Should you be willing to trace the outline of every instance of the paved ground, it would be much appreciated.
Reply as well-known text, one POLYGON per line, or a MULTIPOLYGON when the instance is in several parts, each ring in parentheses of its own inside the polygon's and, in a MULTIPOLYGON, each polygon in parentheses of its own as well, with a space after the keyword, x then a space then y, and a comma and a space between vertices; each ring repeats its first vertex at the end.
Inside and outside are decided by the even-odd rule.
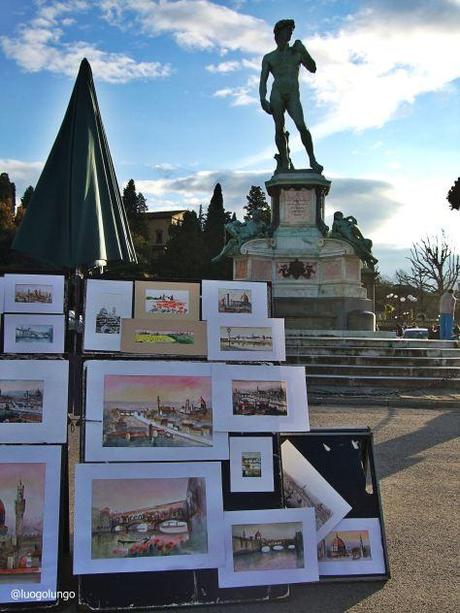
POLYGON ((323 386, 309 386, 309 401, 311 405, 360 406, 364 407, 373 406, 393 407, 398 408, 406 407, 417 408, 460 408, 460 387, 448 387, 443 384, 425 388, 411 389, 398 389, 390 387, 371 387, 359 386, 353 387, 323 386))
POLYGON ((458 556, 458 518, 455 514, 458 485, 458 443, 460 408, 438 408, 434 402, 430 409, 421 409, 390 407, 375 407, 311 406, 311 421, 313 427, 355 427, 370 426, 375 434, 376 460, 383 502, 392 577, 387 583, 359 583, 294 586, 289 600, 280 602, 210 607, 192 607, 194 613, 279 613, 287 613, 394 612, 402 613, 449 612, 459 609, 460 601, 457 589, 456 560, 458 556))

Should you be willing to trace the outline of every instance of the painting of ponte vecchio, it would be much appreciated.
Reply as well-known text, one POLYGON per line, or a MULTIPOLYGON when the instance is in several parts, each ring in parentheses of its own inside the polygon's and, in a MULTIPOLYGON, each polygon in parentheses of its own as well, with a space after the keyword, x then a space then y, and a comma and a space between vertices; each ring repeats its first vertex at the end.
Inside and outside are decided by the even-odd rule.
POLYGON ((186 465, 168 463, 157 465, 88 465, 78 467, 77 480, 78 519, 75 524, 76 540, 81 546, 76 545, 76 563, 87 563, 89 567, 80 572, 128 571, 138 569, 157 570, 171 568, 207 567, 218 554, 218 528, 222 513, 222 504, 220 490, 220 465, 213 463, 190 463, 186 465))
MULTIPOLYGON (((212 371, 210 365, 177 362, 125 362, 120 369, 120 363, 106 362, 88 365, 88 383, 87 406, 99 423, 101 417, 99 445, 92 435, 86 439, 90 451, 99 448, 107 459, 163 459, 213 459, 218 452, 215 441, 223 438, 214 432, 212 393, 212 371)), ((88 423, 90 433, 94 431, 88 423)))

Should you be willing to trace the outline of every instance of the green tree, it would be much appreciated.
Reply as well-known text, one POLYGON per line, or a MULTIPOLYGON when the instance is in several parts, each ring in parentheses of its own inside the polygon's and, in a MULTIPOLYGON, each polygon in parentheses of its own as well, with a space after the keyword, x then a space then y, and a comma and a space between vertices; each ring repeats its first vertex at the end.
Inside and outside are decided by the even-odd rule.
POLYGON ((14 214, 8 204, 4 202, 0 202, 0 265, 6 265, 10 263, 11 259, 11 255, 10 250, 16 227, 14 219, 14 214))
POLYGON ((29 185, 26 189, 23 195, 20 199, 20 205, 17 207, 15 217, 15 224, 18 228, 25 214, 29 204, 33 196, 34 192, 34 188, 29 185))
POLYGON ((164 253, 160 255, 156 263, 154 272, 163 278, 194 279, 201 279, 206 268, 207 264, 207 251, 205 247, 205 241, 204 237, 197 214, 193 211, 186 211, 181 224, 172 224, 169 228, 169 238, 166 244, 164 253))
POLYGON ((206 219, 204 225, 204 236, 207 254, 207 268, 202 272, 205 278, 227 279, 231 278, 232 268, 232 262, 229 258, 217 263, 212 263, 211 259, 220 253, 225 243, 225 224, 229 222, 231 218, 231 213, 225 211, 221 185, 217 182, 207 212, 206 219))
POLYGON ((247 203, 244 207, 245 212, 244 221, 253 220, 255 211, 259 211, 261 214, 261 218, 266 224, 270 224, 271 218, 271 211, 270 206, 267 202, 265 194, 259 186, 252 185, 248 194, 246 197, 247 203))
POLYGON ((24 192, 23 196, 20 198, 21 206, 26 210, 34 194, 34 190, 33 186, 29 185, 24 192))
POLYGON ((460 176, 455 182, 448 192, 447 199, 450 205, 450 207, 453 211, 455 209, 460 211, 460 176))

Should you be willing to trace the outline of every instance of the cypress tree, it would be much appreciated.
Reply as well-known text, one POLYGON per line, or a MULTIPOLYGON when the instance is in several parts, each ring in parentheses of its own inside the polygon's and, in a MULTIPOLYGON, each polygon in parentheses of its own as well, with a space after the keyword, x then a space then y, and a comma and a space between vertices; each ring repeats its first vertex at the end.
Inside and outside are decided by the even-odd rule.
POLYGON ((206 243, 207 259, 208 264, 207 269, 203 271, 204 278, 227 279, 231 278, 232 270, 232 263, 231 259, 226 259, 220 262, 212 263, 211 259, 220 253, 225 243, 225 224, 229 222, 231 218, 231 212, 225 212, 221 185, 217 182, 207 212, 206 219, 204 225, 204 238, 206 243))

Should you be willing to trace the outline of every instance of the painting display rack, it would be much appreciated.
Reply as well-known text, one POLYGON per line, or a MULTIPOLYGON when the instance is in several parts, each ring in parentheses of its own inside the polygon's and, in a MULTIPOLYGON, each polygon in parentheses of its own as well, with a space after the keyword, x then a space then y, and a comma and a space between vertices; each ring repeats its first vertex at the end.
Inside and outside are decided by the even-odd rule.
MULTIPOLYGON (((320 582, 386 581, 390 575, 385 539, 382 509, 374 459, 373 436, 369 429, 313 429, 307 433, 273 435, 275 454, 275 488, 273 493, 230 493, 229 461, 222 461, 224 511, 251 509, 283 508, 285 503, 281 484, 280 463, 280 446, 286 439, 295 444, 315 467, 341 495, 352 501, 353 509, 349 516, 354 518, 369 517, 378 519, 381 527, 386 572, 375 575, 363 575, 335 577, 320 577, 320 582)), ((79 605, 85 610, 111 611, 157 609, 179 606, 199 606, 264 601, 278 601, 288 598, 290 594, 288 585, 235 588, 218 588, 217 570, 196 570, 146 573, 83 575, 79 577, 79 605)))
MULTIPOLYGON (((287 584, 230 588, 219 588, 216 569, 177 570, 150 572, 94 574, 72 576, 71 571, 69 536, 69 503, 68 458, 68 446, 63 446, 63 457, 58 583, 59 590, 77 590, 78 609, 91 611, 138 610, 253 602, 277 602, 289 598, 290 588, 287 584)), ((224 511, 283 509, 286 505, 283 489, 281 446, 286 440, 292 443, 297 449, 352 506, 349 518, 373 518, 379 521, 386 571, 375 575, 320 577, 320 582, 384 581, 390 578, 381 504, 374 458, 372 433, 367 429, 313 429, 308 432, 274 434, 270 432, 252 432, 249 436, 273 437, 274 488, 272 492, 232 492, 230 486, 230 460, 222 460, 222 490, 224 511)), ((34 355, 35 359, 54 360, 65 359, 69 361, 69 418, 72 424, 81 422, 83 432, 85 424, 84 397, 84 364, 93 360, 140 360, 142 357, 113 352, 83 351, 83 331, 79 323, 79 314, 84 312, 83 278, 65 280, 67 298, 64 311, 67 322, 69 317, 69 304, 75 315, 72 325, 66 327, 65 351, 60 356, 34 355)), ((37 609, 37 603, 19 604, 0 605, 0 611, 37 609)), ((58 601, 40 604, 40 609, 69 606, 69 602, 58 601)), ((0 359, 29 359, 26 354, 4 355, 0 359)), ((84 458, 84 436, 81 436, 80 459, 84 458)), ((229 436, 242 437, 247 435, 229 432, 229 436)))

